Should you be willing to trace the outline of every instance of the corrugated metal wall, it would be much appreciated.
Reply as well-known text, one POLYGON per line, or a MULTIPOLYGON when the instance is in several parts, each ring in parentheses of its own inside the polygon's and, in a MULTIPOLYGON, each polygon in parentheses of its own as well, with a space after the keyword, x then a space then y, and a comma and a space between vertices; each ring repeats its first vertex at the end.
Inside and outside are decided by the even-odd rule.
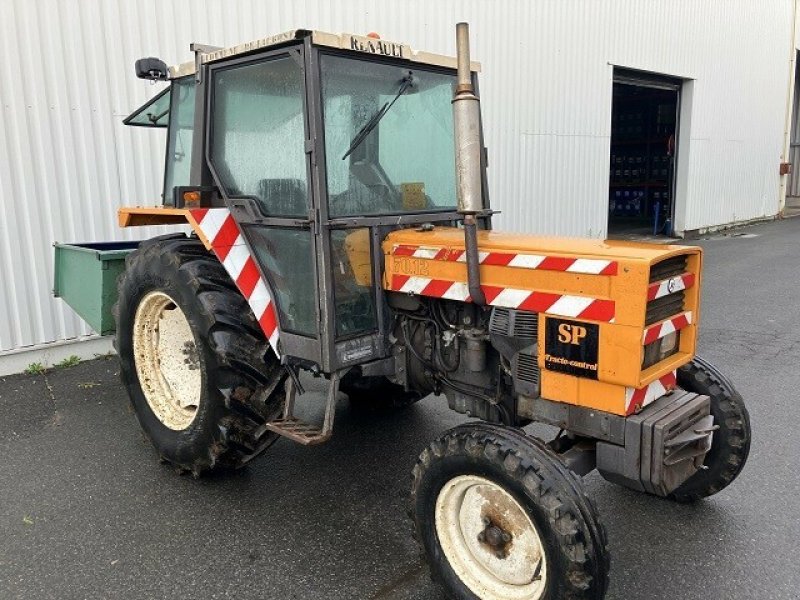
POLYGON ((59 302, 51 299, 52 242, 120 239, 154 232, 122 232, 115 227, 115 209, 121 205, 155 203, 161 188, 164 134, 121 126, 121 118, 159 89, 132 77, 134 59, 154 54, 172 64, 191 59, 188 47, 192 40, 224 46, 298 27, 361 33, 378 30, 385 39, 409 42, 414 48, 453 54, 455 21, 471 22, 475 57, 484 64, 481 86, 487 143, 490 149, 490 181, 493 206, 503 211, 497 226, 518 230, 598 237, 606 232, 612 64, 695 79, 689 141, 681 146, 690 156, 686 177, 685 214, 676 215, 677 227, 693 229, 776 213, 780 186, 777 170, 782 148, 793 0, 671 0, 515 0, 366 1, 286 0, 1 0, 0 5, 0 187, 0 353, 88 333, 84 326, 59 302))

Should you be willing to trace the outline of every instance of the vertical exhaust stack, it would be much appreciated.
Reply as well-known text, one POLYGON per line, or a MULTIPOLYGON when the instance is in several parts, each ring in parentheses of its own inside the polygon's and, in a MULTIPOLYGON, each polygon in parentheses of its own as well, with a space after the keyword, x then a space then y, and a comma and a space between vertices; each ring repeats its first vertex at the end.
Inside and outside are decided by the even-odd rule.
POLYGON ((457 23, 456 31, 457 63, 457 85, 453 101, 456 177, 458 212, 464 216, 465 252, 468 275, 468 286, 472 302, 485 306, 485 298, 480 285, 476 214, 483 211, 481 158, 480 117, 479 98, 475 95, 472 80, 469 41, 469 30, 468 23, 457 23))

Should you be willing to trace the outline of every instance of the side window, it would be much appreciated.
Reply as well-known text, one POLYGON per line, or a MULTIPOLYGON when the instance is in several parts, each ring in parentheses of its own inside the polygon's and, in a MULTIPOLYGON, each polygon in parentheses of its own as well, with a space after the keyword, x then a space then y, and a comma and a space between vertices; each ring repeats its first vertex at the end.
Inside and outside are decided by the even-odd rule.
POLYGON ((123 120, 124 125, 150 127, 166 127, 168 123, 169 117, 170 97, 171 87, 168 87, 141 106, 123 120))
POLYGON ((302 335, 315 336, 317 332, 317 318, 312 233, 309 229, 266 227, 247 227, 251 243, 255 251, 259 262, 269 274, 271 287, 275 294, 282 329, 302 335))
POLYGON ((303 90, 303 74, 300 66, 292 57, 284 56, 257 63, 223 69, 213 75, 213 125, 211 147, 211 161, 228 196, 248 196, 256 198, 263 214, 269 216, 305 216, 307 212, 307 182, 303 90))
POLYGON ((195 103, 195 82, 192 76, 176 80, 172 84, 172 99, 170 107, 169 126, 165 172, 164 201, 166 205, 173 205, 173 191, 176 186, 185 186, 190 185, 190 179, 195 103))
POLYGON ((372 264, 369 228, 359 228, 358 229, 336 230, 331 231, 331 246, 334 275, 333 280, 336 322, 336 338, 344 338, 377 329, 377 322, 374 291, 372 285, 372 264))

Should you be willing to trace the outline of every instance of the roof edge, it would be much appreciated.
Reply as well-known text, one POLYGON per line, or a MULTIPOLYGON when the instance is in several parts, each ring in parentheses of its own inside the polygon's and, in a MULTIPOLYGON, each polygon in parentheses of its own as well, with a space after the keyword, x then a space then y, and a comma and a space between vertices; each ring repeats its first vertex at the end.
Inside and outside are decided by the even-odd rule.
MULTIPOLYGON (((201 63, 209 63, 279 45, 310 36, 313 44, 358 53, 383 56, 448 68, 457 68, 457 61, 455 57, 414 50, 407 44, 346 33, 338 34, 302 29, 297 29, 206 53, 201 53, 200 57, 201 63)), ((194 74, 196 69, 195 61, 190 61, 169 68, 169 78, 174 79, 194 74)), ((473 61, 471 65, 472 72, 480 72, 481 64, 473 61)))

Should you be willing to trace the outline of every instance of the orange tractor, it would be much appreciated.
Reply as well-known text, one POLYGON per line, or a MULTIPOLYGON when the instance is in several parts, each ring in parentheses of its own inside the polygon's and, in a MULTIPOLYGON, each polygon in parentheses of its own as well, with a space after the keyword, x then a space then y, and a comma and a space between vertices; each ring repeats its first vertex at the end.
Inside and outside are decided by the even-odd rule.
POLYGON ((194 45, 195 61, 169 69, 158 58, 137 61, 138 77, 169 82, 165 90, 126 119, 128 125, 168 128, 163 207, 120 209, 120 225, 186 224, 189 232, 148 239, 127 255, 115 305, 116 344, 123 379, 139 421, 162 459, 196 474, 220 467, 242 467, 282 436, 306 445, 325 443, 333 433, 336 395, 343 391, 357 407, 401 410, 431 393, 442 397, 452 409, 475 419, 448 431, 423 450, 413 471, 410 506, 417 534, 435 576, 452 597, 494 600, 604 597, 609 563, 605 531, 580 478, 595 469, 611 482, 683 503, 715 494, 736 479, 747 459, 750 441, 749 414, 729 379, 696 355, 702 256, 700 248, 504 234, 492 230, 477 87, 478 65, 470 62, 467 27, 458 25, 456 59, 424 53, 377 38, 299 30, 226 49, 194 45), (324 421, 310 424, 294 416, 304 372, 328 380, 324 421), (557 426, 560 434, 545 443, 522 428, 534 421, 557 426))

